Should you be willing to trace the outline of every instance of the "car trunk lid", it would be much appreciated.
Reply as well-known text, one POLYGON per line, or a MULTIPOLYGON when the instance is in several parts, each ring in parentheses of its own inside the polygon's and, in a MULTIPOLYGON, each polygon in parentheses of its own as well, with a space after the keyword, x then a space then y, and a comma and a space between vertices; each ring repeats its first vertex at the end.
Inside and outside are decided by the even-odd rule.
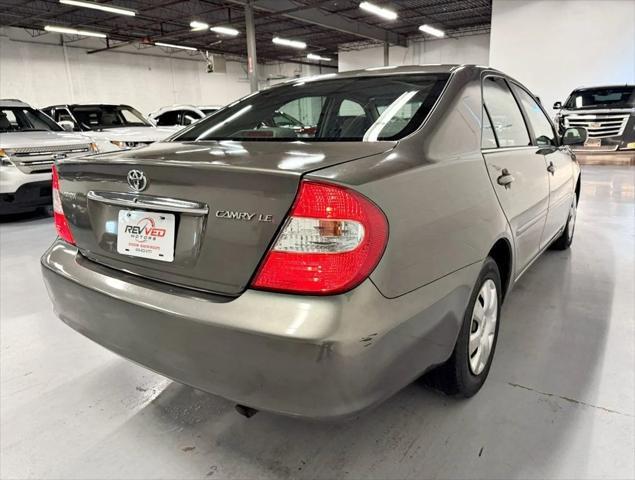
POLYGON ((58 164, 62 205, 77 245, 83 255, 93 260, 119 270, 172 284, 234 296, 240 294, 247 286, 293 203, 300 179, 304 173, 356 159, 389 151, 395 142, 306 143, 302 142, 222 142, 171 143, 152 146, 142 149, 63 161, 58 164), (136 222, 137 218, 146 217, 165 223, 145 232, 158 232, 165 226, 169 233, 163 241, 172 242, 173 258, 145 258, 126 254, 118 240, 121 226, 126 226, 127 216, 135 221, 130 228, 134 233, 136 224, 144 228, 150 224, 136 222), (127 179, 132 170, 143 173, 146 185, 138 185, 127 179), (146 188, 136 192, 130 183, 146 188), (138 212, 150 212, 145 217, 138 212))

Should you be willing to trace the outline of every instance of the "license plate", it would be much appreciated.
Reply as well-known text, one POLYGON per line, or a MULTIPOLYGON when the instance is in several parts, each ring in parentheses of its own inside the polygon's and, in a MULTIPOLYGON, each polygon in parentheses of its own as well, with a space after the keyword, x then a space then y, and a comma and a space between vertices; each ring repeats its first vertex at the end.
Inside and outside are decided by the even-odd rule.
POLYGON ((167 262, 174 261, 175 215, 171 214, 132 210, 120 210, 118 216, 117 252, 121 254, 167 262))
POLYGON ((585 145, 585 146, 590 147, 601 147, 601 139, 595 138, 590 138, 586 140, 585 145))

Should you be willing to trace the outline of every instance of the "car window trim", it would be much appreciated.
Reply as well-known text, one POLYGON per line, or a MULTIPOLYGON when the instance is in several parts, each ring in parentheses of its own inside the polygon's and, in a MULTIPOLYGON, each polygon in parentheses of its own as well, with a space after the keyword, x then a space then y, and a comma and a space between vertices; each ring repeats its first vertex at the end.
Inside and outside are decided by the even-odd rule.
MULTIPOLYGON (((490 77, 502 79, 515 101, 517 107, 521 113, 531 145, 522 145, 510 147, 497 147, 498 150, 503 149, 537 148, 533 138, 533 132, 529 128, 525 114, 511 88, 506 77, 500 74, 486 72, 481 79, 481 98, 482 106, 486 109, 484 90, 485 84, 485 80, 490 77)), ((500 145, 496 134, 497 144, 500 145)), ((493 130, 495 131, 493 123, 492 124, 493 130)), ((494 149, 485 149, 489 151, 494 149)), ((481 143, 481 149, 482 147, 482 141, 481 143)))
POLYGON ((483 138, 484 122, 482 122, 481 135, 481 150, 496 149, 500 149, 500 143, 496 131, 495 131, 491 117, 487 108, 483 102, 483 110, 488 120, 490 126, 492 130, 492 133, 495 139, 496 147, 483 148, 483 138))
POLYGON ((522 103, 511 86, 513 85, 520 89, 529 95, 530 98, 536 103, 547 120, 547 121, 551 128, 555 141, 555 145, 552 147, 559 147, 559 139, 557 135, 553 124, 551 120, 544 110, 543 106, 541 104, 530 91, 521 85, 517 81, 509 80, 507 81, 510 86, 510 90, 515 97, 526 119, 530 126, 532 135, 532 141, 535 146, 542 148, 547 146, 538 145, 536 135, 527 113, 522 105, 522 103))

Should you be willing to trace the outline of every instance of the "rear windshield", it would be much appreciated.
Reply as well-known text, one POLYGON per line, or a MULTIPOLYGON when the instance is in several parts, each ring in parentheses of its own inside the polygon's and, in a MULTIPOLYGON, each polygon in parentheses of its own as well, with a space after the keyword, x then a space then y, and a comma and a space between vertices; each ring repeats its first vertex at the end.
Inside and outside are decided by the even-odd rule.
POLYGON ((148 126, 150 125, 138 111, 131 107, 123 105, 86 105, 84 106, 74 106, 70 107, 72 114, 82 125, 83 129, 94 130, 134 126, 148 126))
POLYGON ((49 117, 40 111, 29 107, 0 107, 0 133, 21 132, 44 131, 62 131, 62 128, 49 117))
POLYGON ((573 92, 567 101, 565 108, 570 109, 595 108, 629 108, 635 106, 635 87, 629 86, 621 87, 607 87, 577 90, 573 92))
POLYGON ((200 121, 196 125, 173 138, 174 141, 231 140, 266 141, 285 141, 299 139, 309 139, 313 141, 362 141, 397 140, 416 130, 422 123, 441 93, 450 74, 409 74, 403 75, 337 79, 313 81, 299 79, 295 82, 276 87, 248 96, 214 115, 200 121))

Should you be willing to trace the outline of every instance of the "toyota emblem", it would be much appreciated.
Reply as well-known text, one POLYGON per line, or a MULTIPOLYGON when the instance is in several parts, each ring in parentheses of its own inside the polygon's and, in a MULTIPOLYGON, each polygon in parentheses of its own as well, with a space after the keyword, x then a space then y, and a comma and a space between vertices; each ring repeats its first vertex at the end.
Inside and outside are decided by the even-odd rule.
POLYGON ((134 169, 129 171, 127 175, 127 181, 131 189, 137 192, 143 191, 147 186, 147 179, 143 171, 134 169))

